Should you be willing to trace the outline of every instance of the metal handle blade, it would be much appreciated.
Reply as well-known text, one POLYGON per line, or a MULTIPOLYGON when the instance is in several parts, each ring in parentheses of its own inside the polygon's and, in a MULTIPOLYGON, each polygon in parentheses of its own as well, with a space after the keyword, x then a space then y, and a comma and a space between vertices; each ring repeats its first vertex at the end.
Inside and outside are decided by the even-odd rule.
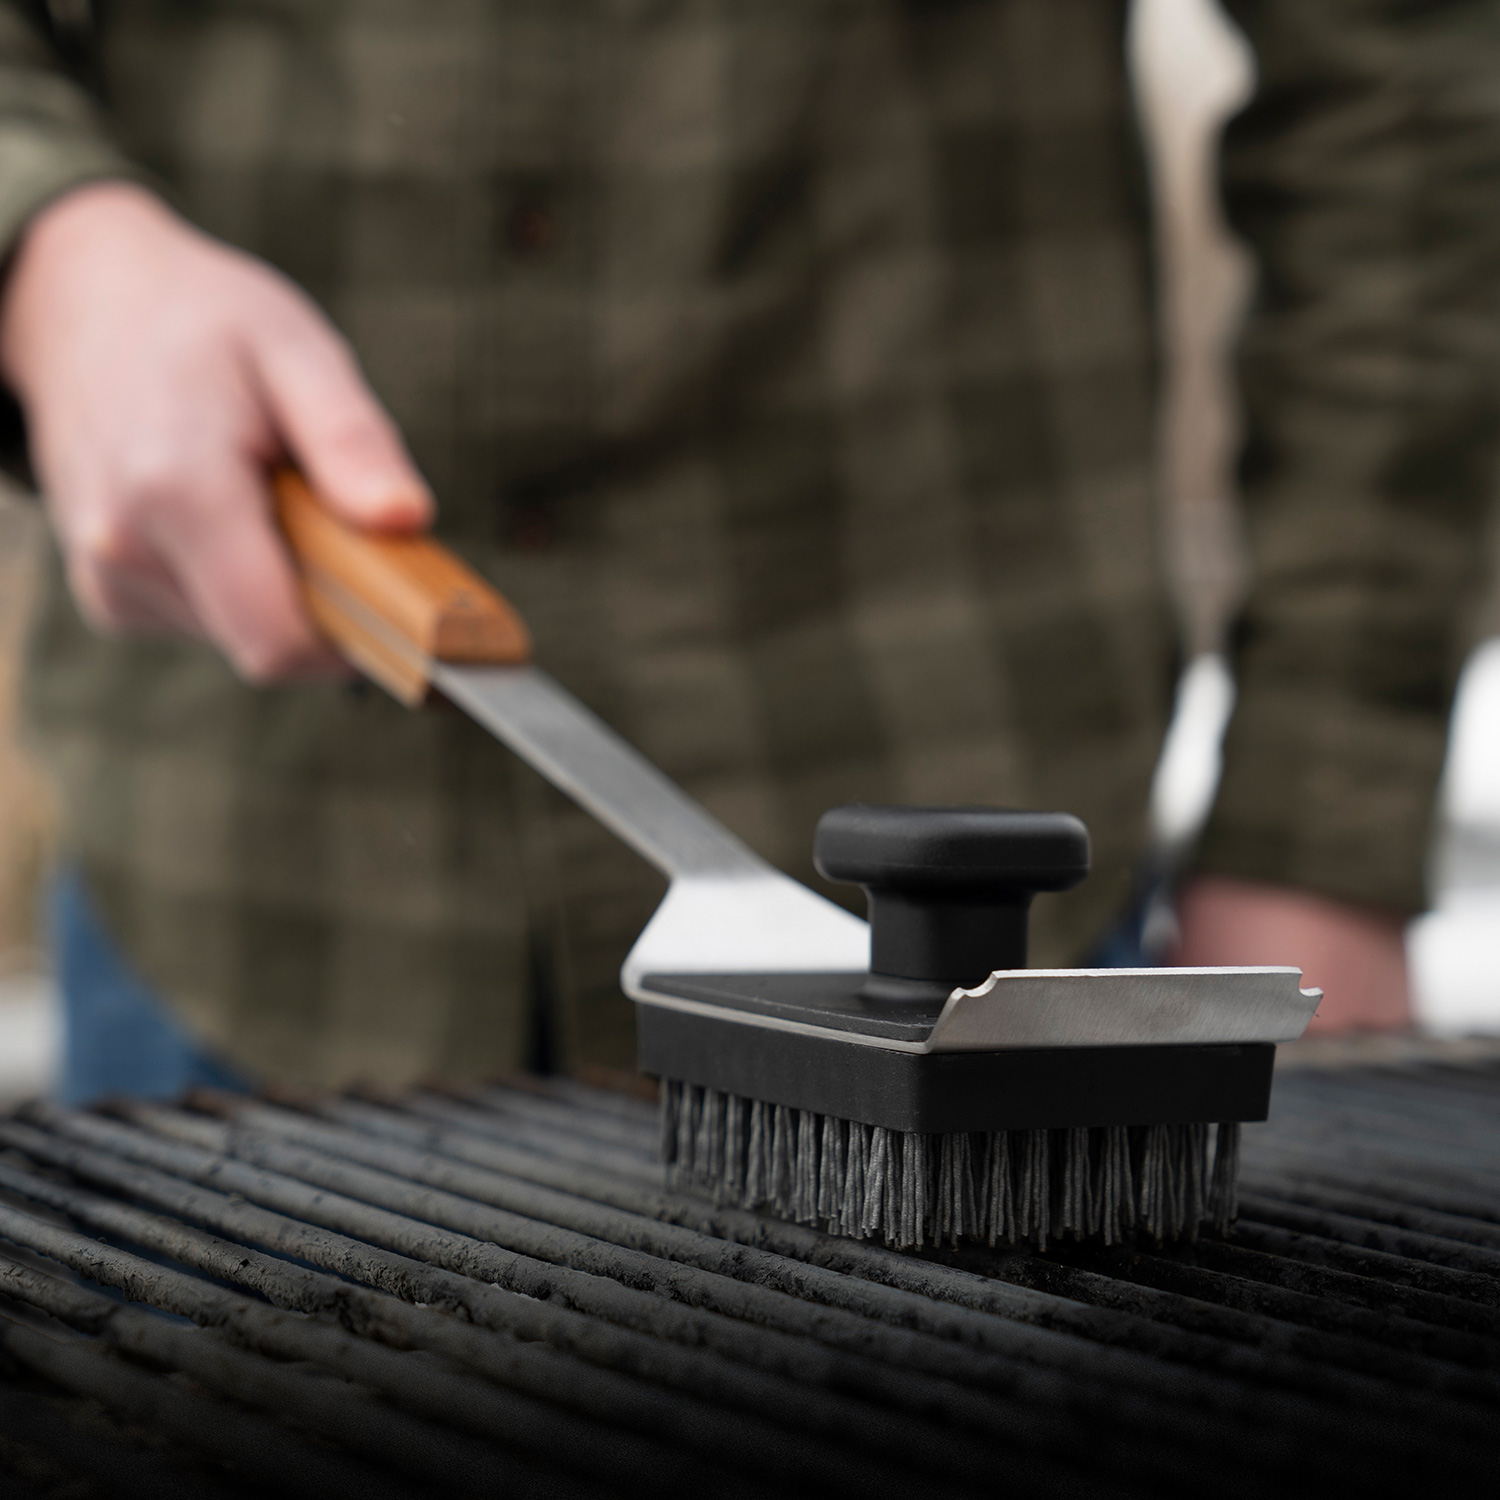
POLYGON ((434 685, 578 804, 671 879, 684 876, 742 876, 770 874, 772 868, 553 679, 535 667, 461 667, 435 662, 431 669, 434 685))

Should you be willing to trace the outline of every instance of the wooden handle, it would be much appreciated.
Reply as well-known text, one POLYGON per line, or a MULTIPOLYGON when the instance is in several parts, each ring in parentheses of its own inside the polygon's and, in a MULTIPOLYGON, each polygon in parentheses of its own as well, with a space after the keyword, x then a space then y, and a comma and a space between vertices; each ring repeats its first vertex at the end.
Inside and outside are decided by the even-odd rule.
POLYGON ((529 660, 531 644, 526 626, 512 606, 480 576, 440 544, 425 536, 366 533, 333 516, 296 472, 284 469, 272 476, 277 515, 302 577, 307 607, 318 624, 352 663, 409 706, 421 702, 429 690, 432 662, 513 665, 529 660))

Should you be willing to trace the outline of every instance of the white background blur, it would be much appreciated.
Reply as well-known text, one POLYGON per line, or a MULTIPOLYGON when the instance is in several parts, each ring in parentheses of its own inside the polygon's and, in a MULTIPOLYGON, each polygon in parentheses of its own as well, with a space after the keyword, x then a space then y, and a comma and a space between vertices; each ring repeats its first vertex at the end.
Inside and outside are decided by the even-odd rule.
MULTIPOLYGON (((1185 845, 1206 814, 1218 773, 1218 744, 1233 701, 1233 683, 1216 649, 1243 578, 1230 476, 1236 434, 1227 358, 1252 280, 1248 259, 1225 231, 1213 186, 1213 150, 1218 128, 1248 94, 1253 70, 1248 50, 1212 0, 1135 0, 1130 48, 1153 165, 1163 276, 1163 330, 1169 352, 1161 422, 1164 485, 1170 520, 1167 540, 1183 626, 1191 656, 1156 781, 1152 810, 1159 837, 1167 844, 1185 845)), ((1488 642, 1475 651, 1461 684, 1432 864, 1433 910, 1413 924, 1409 938, 1419 1023, 1433 1035, 1500 1034, 1500 554, 1497 550, 1488 642)), ((38 939, 36 891, 53 821, 46 790, 14 743, 15 682, 24 623, 34 585, 39 528, 29 507, 0 493, 0 1105, 46 1088, 59 1051, 54 998, 38 939)))

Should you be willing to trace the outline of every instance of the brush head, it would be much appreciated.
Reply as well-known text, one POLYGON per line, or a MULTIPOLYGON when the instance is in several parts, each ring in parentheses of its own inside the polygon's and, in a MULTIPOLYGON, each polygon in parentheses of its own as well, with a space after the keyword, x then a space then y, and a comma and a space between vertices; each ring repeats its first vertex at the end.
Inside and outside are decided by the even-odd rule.
POLYGON ((871 969, 813 973, 648 973, 634 977, 641 1067, 664 1079, 663 1147, 673 1180, 747 1207, 767 1207, 839 1233, 880 1234, 896 1245, 978 1234, 996 1243, 1066 1234, 1118 1238, 1138 1227, 1159 1239, 1196 1234, 1201 1223, 1231 1219, 1238 1122, 1266 1118, 1276 1042, 1299 1035, 1317 1002, 1292 969, 1037 971, 1024 969, 1026 915, 1033 893, 1076 885, 1088 868, 1087 832, 1070 816, 989 810, 853 806, 824 815, 815 854, 823 873, 864 887, 871 915, 871 969), (1217 1125, 1214 1168, 1208 1166, 1208 1124, 1217 1125))

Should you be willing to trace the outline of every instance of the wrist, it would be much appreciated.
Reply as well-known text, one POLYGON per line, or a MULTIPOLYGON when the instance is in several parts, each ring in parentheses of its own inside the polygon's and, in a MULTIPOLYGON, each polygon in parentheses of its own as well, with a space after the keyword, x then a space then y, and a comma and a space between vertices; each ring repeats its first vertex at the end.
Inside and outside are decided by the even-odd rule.
POLYGON ((1305 984, 1326 991, 1309 1034, 1366 1031, 1404 1031, 1412 1026, 1404 943, 1405 919, 1399 914, 1296 889, 1214 875, 1201 875, 1186 884, 1177 901, 1181 940, 1171 962, 1191 967, 1294 965, 1303 970, 1305 984))

